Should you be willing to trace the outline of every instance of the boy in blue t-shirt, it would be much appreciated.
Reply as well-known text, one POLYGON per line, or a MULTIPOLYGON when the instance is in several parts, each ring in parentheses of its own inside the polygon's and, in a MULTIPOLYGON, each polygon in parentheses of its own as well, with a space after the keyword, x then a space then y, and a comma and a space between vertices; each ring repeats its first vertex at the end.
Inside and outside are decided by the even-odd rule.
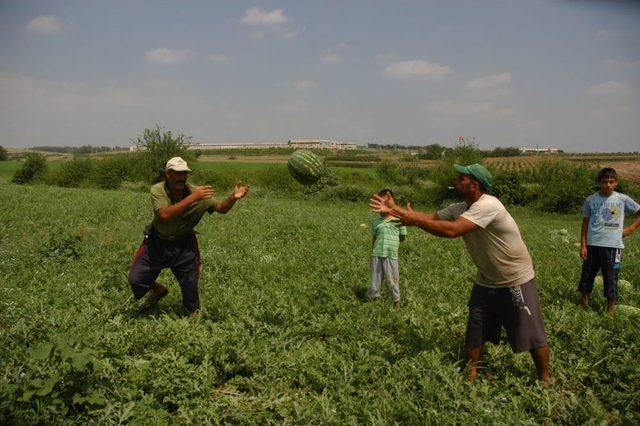
POLYGON ((628 196, 614 191, 618 183, 618 176, 615 170, 607 167, 602 169, 598 174, 599 192, 593 194, 586 198, 582 210, 583 218, 581 232, 581 256, 583 260, 582 271, 578 289, 581 295, 580 304, 583 308, 587 309, 589 296, 592 291, 595 278, 599 268, 602 272, 604 288, 604 296, 608 299, 606 311, 610 316, 614 313, 617 294, 618 276, 620 268, 621 252, 624 247, 622 238, 632 234, 640 225, 640 215, 630 227, 624 228, 624 219, 625 213, 638 215, 640 209, 640 205, 628 196))

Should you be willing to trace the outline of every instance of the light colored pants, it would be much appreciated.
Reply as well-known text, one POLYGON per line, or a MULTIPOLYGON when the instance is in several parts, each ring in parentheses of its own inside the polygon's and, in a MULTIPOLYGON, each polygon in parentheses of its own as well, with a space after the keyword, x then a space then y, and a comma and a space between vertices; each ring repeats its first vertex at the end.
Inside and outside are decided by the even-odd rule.
POLYGON ((368 295, 371 298, 376 298, 380 296, 380 292, 382 281, 385 280, 388 287, 394 302, 399 301, 400 300, 399 277, 399 264, 397 259, 390 259, 385 257, 371 256, 370 265, 370 270, 371 280, 368 295))

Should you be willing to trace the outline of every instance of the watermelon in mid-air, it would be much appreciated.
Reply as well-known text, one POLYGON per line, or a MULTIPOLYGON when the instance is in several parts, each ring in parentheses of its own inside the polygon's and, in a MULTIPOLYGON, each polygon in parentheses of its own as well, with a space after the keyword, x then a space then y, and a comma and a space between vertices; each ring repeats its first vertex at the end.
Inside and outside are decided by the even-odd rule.
POLYGON ((288 169, 291 175, 299 182, 305 185, 313 184, 316 183, 325 172, 324 166, 320 157, 308 150, 301 149, 294 152, 290 157, 287 164, 288 169))

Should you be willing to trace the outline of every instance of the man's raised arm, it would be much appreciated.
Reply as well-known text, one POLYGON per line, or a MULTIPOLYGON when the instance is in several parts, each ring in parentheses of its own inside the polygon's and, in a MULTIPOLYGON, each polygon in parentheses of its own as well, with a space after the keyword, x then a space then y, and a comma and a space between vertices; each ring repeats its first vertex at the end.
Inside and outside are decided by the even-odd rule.
POLYGON ((401 224, 407 226, 416 226, 436 236, 447 238, 454 238, 463 235, 476 229, 476 224, 464 218, 460 217, 454 221, 440 220, 436 212, 429 214, 416 211, 409 206, 405 209, 397 205, 391 200, 385 201, 381 196, 373 195, 370 205, 374 211, 382 213, 389 213, 400 219, 401 224))
POLYGON ((215 192, 211 186, 198 186, 192 190, 191 194, 174 204, 159 208, 156 212, 159 219, 165 221, 180 215, 192 204, 198 201, 211 198, 215 192))
POLYGON ((232 208, 236 201, 244 197, 247 193, 249 189, 249 185, 242 185, 241 182, 236 182, 232 195, 228 198, 216 204, 215 211, 221 214, 225 214, 232 208))

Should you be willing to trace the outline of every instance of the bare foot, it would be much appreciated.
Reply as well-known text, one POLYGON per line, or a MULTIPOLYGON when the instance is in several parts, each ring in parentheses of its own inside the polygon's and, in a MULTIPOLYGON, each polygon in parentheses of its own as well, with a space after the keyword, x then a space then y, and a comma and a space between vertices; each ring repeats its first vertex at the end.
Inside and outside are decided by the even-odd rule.
POLYGON ((395 301, 394 304, 394 308, 399 309, 401 308, 401 303, 398 299, 398 301, 395 301))

